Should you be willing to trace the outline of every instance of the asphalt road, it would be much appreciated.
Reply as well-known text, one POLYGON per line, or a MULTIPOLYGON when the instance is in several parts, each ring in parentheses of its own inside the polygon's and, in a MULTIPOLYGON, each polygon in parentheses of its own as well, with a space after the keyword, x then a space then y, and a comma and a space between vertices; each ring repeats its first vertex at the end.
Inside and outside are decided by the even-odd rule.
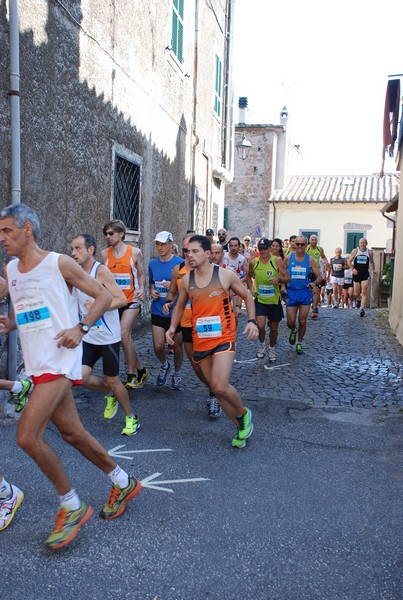
POLYGON ((232 379, 254 414, 255 432, 243 450, 230 448, 233 427, 226 417, 211 421, 207 418, 205 389, 194 378, 187 364, 183 370, 184 389, 179 392, 154 386, 156 371, 149 333, 138 340, 138 349, 153 375, 142 390, 131 394, 141 419, 141 428, 136 436, 122 437, 123 416, 120 410, 111 422, 103 420, 103 399, 79 387, 75 394, 83 424, 111 451, 120 452, 117 462, 143 481, 144 488, 121 517, 108 523, 96 516, 109 494, 109 479, 65 444, 51 425, 46 437, 60 456, 79 494, 94 507, 94 516, 70 545, 58 552, 47 551, 43 544, 52 527, 58 501, 52 487, 36 466, 15 444, 15 418, 0 421, 1 472, 25 491, 25 499, 8 529, 0 533, 1 585, 3 598, 31 600, 116 597, 137 600, 284 600, 399 600, 403 597, 402 574, 402 419, 402 349, 388 330, 383 311, 368 311, 368 316, 361 320, 355 311, 322 309, 319 321, 309 322, 304 356, 297 356, 288 347, 288 335, 282 323, 276 366, 254 360, 257 344, 240 341, 232 379))

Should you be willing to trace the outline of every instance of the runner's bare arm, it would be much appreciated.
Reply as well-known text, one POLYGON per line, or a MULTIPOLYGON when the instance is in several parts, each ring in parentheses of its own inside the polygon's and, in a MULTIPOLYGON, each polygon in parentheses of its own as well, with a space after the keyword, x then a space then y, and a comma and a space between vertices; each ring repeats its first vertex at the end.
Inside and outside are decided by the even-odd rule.
MULTIPOLYGON (((16 325, 13 308, 11 306, 10 315, 0 315, 0 334, 6 334, 10 331, 16 328, 16 325)), ((6 266, 4 266, 5 279, 1 278, 2 289, 5 284, 5 293, 3 297, 8 294, 7 273, 6 266)))
POLYGON ((171 278, 170 286, 162 309, 164 314, 168 315, 171 308, 178 294, 178 290, 177 281, 179 270, 179 264, 174 267, 172 271, 171 278))
POLYGON ((144 270, 143 263, 142 253, 140 249, 133 247, 132 251, 132 255, 133 261, 136 266, 139 285, 139 289, 136 291, 135 295, 140 301, 144 301, 145 295, 146 279, 144 270))
POLYGON ((190 276, 186 275, 182 282, 179 292, 179 296, 171 317, 170 326, 166 334, 166 339, 168 344, 174 344, 174 340, 175 332, 177 327, 180 322, 185 307, 189 297, 187 291, 188 287, 187 286, 189 278, 190 276))
POLYGON ((370 257, 370 264, 373 274, 375 275, 377 274, 375 270, 374 255, 373 250, 371 250, 369 251, 370 257))
POLYGON ((316 278, 315 281, 309 284, 309 287, 313 287, 314 285, 319 284, 323 281, 323 278, 320 272, 320 270, 315 260, 311 257, 310 258, 309 262, 310 266, 310 267, 316 278))
POLYGON ((112 274, 106 266, 102 265, 98 269, 96 279, 109 291, 113 298, 108 310, 110 311, 124 306, 128 303, 124 292, 120 289, 115 280, 112 274))
POLYGON ((258 333, 258 329, 255 320, 255 303, 251 293, 242 283, 236 274, 231 269, 222 269, 219 274, 221 283, 225 289, 233 291, 234 294, 241 297, 245 303, 247 312, 248 322, 242 334, 247 334, 249 340, 257 339, 258 333))
POLYGON ((272 277, 271 280, 273 284, 284 284, 289 282, 291 278, 286 268, 286 266, 283 259, 276 257, 275 261, 277 268, 279 272, 279 277, 272 277))
POLYGON ((356 249, 354 249, 350 255, 350 256, 347 262, 348 262, 350 268, 354 270, 354 259, 356 255, 356 249))
MULTIPOLYGON (((61 255, 58 262, 60 270, 67 284, 76 287, 85 293, 94 298, 94 302, 91 307, 88 313, 83 320, 87 325, 91 326, 108 310, 112 300, 112 296, 108 290, 102 286, 99 282, 89 275, 81 268, 77 264, 74 260, 66 255, 61 255)), ((55 336, 58 341, 58 347, 74 348, 80 343, 84 333, 78 324, 71 328, 63 330, 55 336)))

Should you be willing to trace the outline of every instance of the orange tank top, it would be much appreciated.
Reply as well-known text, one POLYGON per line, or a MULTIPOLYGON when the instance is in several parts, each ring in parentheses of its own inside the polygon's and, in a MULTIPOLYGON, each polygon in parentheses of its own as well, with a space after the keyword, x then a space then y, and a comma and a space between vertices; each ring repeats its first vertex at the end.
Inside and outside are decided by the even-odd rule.
MULTIPOLYGON (((193 324, 192 315, 192 309, 190 299, 189 299, 185 307, 180 323, 181 327, 191 328, 193 324)), ((182 278, 190 271, 186 266, 184 262, 183 265, 179 270, 177 279, 176 283, 179 291, 182 282, 182 278)))
POLYGON ((115 257, 112 252, 112 248, 108 248, 108 252, 106 265, 113 275, 118 286, 125 294, 128 304, 134 301, 134 293, 139 287, 138 283, 137 270, 135 267, 132 256, 132 247, 128 246, 125 253, 122 257, 118 258, 115 257))
POLYGON ((221 284, 219 276, 220 267, 217 265, 213 265, 212 277, 209 284, 205 288, 200 288, 196 286, 194 271, 190 270, 189 281, 189 289, 188 294, 191 302, 193 321, 193 346, 195 351, 201 352, 213 349, 223 343, 236 341, 236 323, 234 314, 232 309, 230 296, 224 289, 221 284))

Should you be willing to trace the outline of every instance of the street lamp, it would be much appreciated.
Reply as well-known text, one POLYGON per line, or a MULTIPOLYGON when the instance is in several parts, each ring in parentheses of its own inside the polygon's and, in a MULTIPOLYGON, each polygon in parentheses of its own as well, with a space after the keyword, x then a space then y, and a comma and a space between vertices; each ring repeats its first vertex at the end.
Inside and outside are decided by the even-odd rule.
POLYGON ((240 134, 237 135, 242 135, 242 138, 236 145, 238 156, 241 160, 245 160, 249 155, 250 150, 252 145, 246 138, 244 133, 240 134))

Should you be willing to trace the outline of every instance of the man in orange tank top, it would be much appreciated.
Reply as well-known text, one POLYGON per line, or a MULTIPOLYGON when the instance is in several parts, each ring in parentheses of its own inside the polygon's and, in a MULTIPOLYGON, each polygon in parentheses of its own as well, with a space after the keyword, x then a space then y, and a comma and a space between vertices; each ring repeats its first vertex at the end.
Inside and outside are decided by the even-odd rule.
POLYGON ((170 344, 189 298, 192 306, 194 362, 198 363, 211 390, 218 400, 222 409, 233 422, 238 430, 232 441, 232 447, 243 448, 253 431, 252 412, 244 406, 238 392, 229 382, 233 362, 235 355, 236 324, 230 298, 230 290, 245 301, 248 318, 248 322, 243 333, 247 335, 249 340, 257 339, 258 333, 255 318, 255 308, 253 299, 249 291, 244 287, 239 278, 231 269, 223 269, 210 263, 211 257, 211 243, 205 236, 195 235, 190 238, 188 245, 188 262, 192 270, 182 279, 177 304, 172 314, 170 327, 165 336, 170 344))
POLYGON ((149 376, 149 371, 144 368, 134 345, 132 337, 132 331, 136 318, 140 314, 142 302, 145 297, 145 277, 143 266, 141 250, 130 245, 124 243, 126 228, 122 221, 115 219, 105 224, 103 231, 107 241, 108 248, 101 251, 101 262, 107 266, 112 273, 117 283, 126 295, 127 304, 119 310, 121 328, 122 344, 128 371, 126 388, 141 389, 149 376), (137 369, 137 377, 135 373, 137 369))

